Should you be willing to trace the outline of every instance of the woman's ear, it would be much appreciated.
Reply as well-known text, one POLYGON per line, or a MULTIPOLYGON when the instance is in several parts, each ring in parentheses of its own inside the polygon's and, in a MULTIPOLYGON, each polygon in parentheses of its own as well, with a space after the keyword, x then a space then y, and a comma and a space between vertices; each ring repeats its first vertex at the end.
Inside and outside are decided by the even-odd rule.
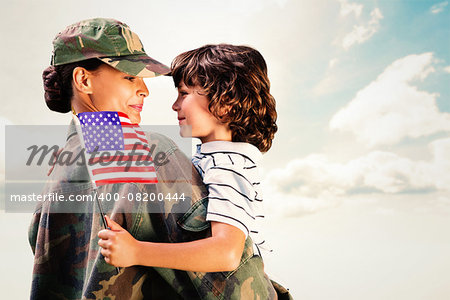
POLYGON ((73 83, 76 90, 82 93, 87 94, 92 94, 92 89, 93 91, 91 76, 92 78, 92 73, 87 70, 84 68, 80 67, 76 67, 73 71, 73 83))

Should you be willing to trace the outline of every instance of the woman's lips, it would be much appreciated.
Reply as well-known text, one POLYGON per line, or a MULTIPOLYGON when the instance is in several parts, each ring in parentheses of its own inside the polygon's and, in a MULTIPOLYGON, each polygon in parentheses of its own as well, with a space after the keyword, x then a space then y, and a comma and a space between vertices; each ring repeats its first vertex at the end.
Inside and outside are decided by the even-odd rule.
POLYGON ((178 117, 179 124, 182 124, 180 123, 186 119, 184 118, 178 117))
POLYGON ((135 105, 130 105, 130 107, 131 107, 139 112, 141 112, 143 108, 143 104, 139 104, 135 105))

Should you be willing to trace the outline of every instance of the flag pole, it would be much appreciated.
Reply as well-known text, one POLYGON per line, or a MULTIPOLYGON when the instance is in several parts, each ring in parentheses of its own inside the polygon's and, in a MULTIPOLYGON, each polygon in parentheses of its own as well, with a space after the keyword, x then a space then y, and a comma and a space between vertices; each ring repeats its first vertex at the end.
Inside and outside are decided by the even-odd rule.
MULTIPOLYGON (((94 191, 94 201, 97 203, 104 228, 108 230, 112 230, 111 229, 107 224, 104 212, 103 211, 102 206, 97 196, 97 192, 98 188, 96 185, 94 179, 90 178, 93 185, 94 191)), ((81 125, 77 116, 73 110, 73 119, 75 123, 76 130, 83 148, 86 152, 86 146, 85 148, 84 140, 82 134, 83 133, 79 131, 79 126, 82 126, 81 125)), ((120 271, 119 267, 115 267, 117 273, 118 275, 120 271)), ((88 170, 89 176, 91 177, 89 169, 88 170)), ((88 162, 86 159, 86 163, 88 164, 88 162)))
MULTIPOLYGON (((97 187, 95 187, 94 190, 94 196, 95 200, 97 203, 101 217, 101 218, 103 222, 104 228, 108 230, 112 230, 111 229, 107 224, 104 212, 103 212, 101 204, 97 196, 97 187)), ((120 271, 119 267, 115 267, 117 273, 118 275, 120 271)))
POLYGON ((94 201, 96 201, 98 206, 102 221, 103 221, 104 228, 109 230, 112 229, 108 226, 106 221, 104 212, 103 212, 101 204, 98 199, 97 194, 97 188, 95 188, 94 191, 94 201))

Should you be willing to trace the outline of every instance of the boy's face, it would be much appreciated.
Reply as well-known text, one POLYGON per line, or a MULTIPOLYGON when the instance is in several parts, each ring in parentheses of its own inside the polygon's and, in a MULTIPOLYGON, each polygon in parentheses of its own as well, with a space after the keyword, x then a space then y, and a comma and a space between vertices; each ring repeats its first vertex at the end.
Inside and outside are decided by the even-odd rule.
POLYGON ((209 101, 208 97, 203 94, 201 88, 197 86, 187 86, 181 81, 178 90, 178 96, 172 107, 173 110, 177 112, 180 128, 180 135, 184 137, 198 137, 203 143, 213 141, 231 141, 231 131, 228 126, 229 125, 223 123, 210 112, 208 107, 209 101))

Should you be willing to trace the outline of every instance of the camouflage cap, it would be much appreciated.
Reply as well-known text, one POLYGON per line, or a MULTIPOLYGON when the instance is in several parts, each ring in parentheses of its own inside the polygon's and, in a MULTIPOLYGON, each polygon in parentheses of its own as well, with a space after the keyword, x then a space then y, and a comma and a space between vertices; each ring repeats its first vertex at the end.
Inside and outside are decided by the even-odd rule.
POLYGON ((131 31, 127 25, 114 19, 96 18, 78 22, 69 26, 57 35, 53 41, 54 50, 51 64, 56 66, 75 62, 93 58, 97 58, 118 70, 131 75, 141 77, 153 77, 169 73, 170 68, 148 56, 145 52, 142 44, 137 34, 131 31))

